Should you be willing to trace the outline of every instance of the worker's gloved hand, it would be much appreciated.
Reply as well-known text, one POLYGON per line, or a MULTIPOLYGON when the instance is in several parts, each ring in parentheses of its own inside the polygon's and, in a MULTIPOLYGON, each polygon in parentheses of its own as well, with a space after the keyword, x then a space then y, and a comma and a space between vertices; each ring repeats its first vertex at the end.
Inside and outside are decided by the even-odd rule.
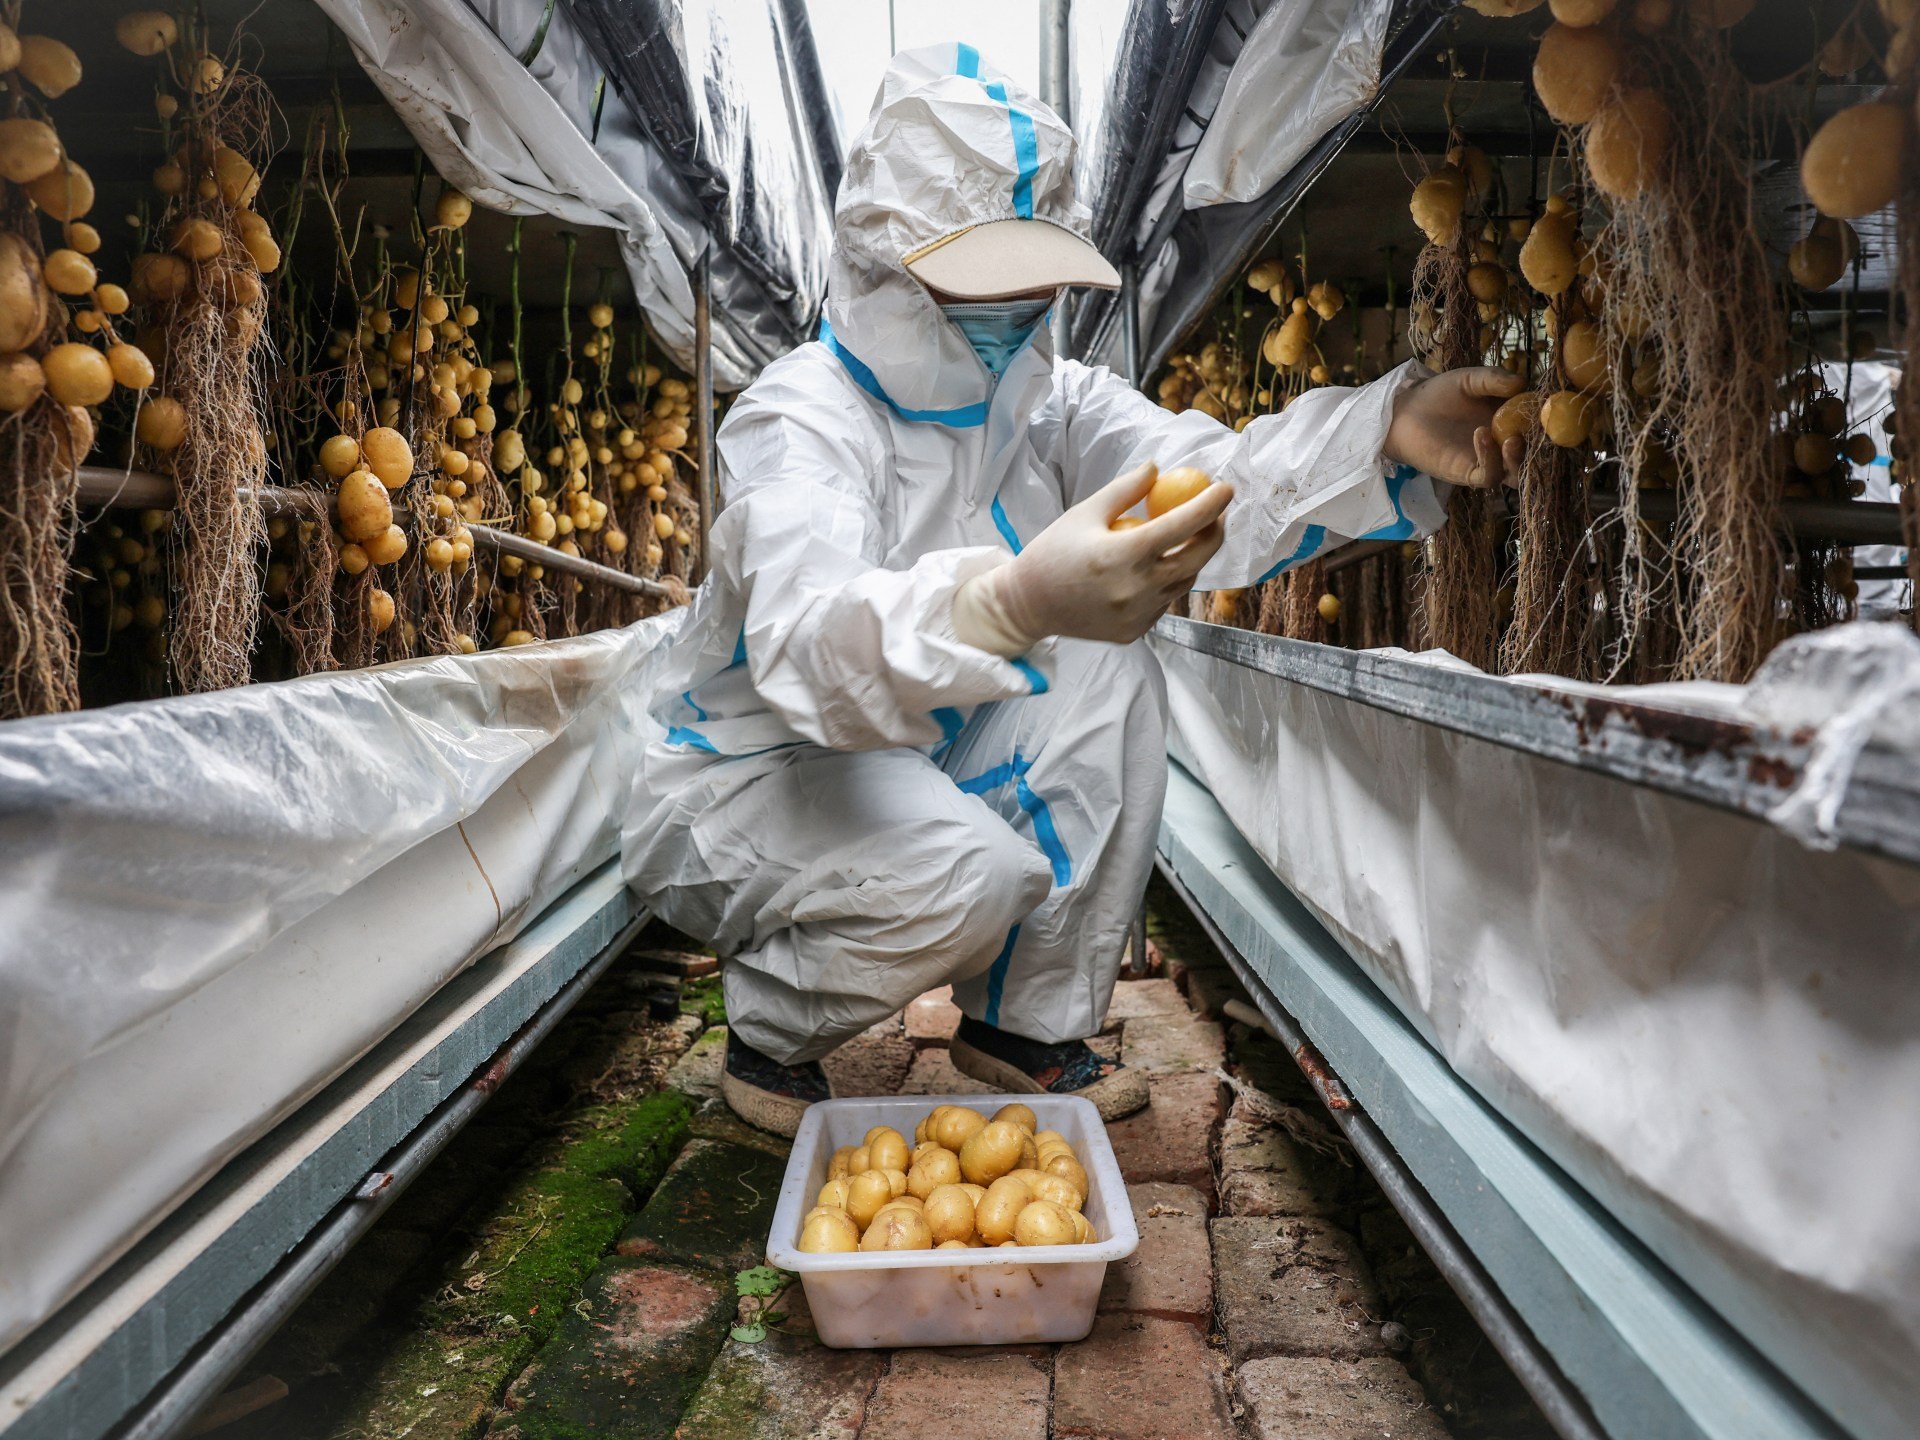
POLYGON ((1021 655, 1047 636, 1066 636, 1126 644, 1144 635, 1171 602, 1190 590, 1195 577, 1224 541, 1221 517, 1233 495, 1232 487, 1221 483, 1158 518, 1115 532, 1109 524, 1141 501, 1158 473, 1151 463, 1117 479, 1048 526, 1011 561, 965 582, 955 594, 952 619, 956 636, 965 643, 1008 657, 1021 655))
POLYGON ((1478 489, 1493 488, 1503 481, 1516 485, 1525 443, 1516 436, 1502 446, 1495 440, 1490 421, 1500 404, 1525 388, 1519 377, 1494 367, 1469 367, 1436 374, 1406 387, 1395 399, 1392 418, 1383 449, 1386 459, 1408 465, 1437 480, 1478 489))

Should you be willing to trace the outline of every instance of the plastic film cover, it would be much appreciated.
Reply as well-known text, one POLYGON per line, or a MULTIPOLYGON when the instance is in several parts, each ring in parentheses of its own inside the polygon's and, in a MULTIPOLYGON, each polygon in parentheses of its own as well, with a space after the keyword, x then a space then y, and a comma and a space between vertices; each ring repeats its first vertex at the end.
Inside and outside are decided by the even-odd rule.
POLYGON ((684 610, 630 627, 557 642, 22 721, 0 728, 0 1352, 52 1313, 210 1176, 353 1063, 447 981, 615 853, 635 763, 655 725, 644 713, 658 662, 684 610))
POLYGON ((1456 1070, 1851 1433, 1877 1440, 1910 1437, 1920 1398, 1920 1172, 1920 1001, 1912 966, 1920 947, 1920 869, 1853 850, 1805 848, 1782 823, 1815 839, 1865 742, 1919 762, 1920 640, 1894 625, 1859 622, 1786 642, 1750 686, 1590 687, 1538 676, 1500 682, 1643 701, 1683 715, 1714 716, 1815 735, 1811 759, 1771 824, 1371 708, 1156 639, 1169 681, 1176 755, 1205 783, 1245 837, 1456 1070))
POLYGON ((818 148, 833 131, 816 112, 824 94, 811 34, 801 11, 775 0, 566 0, 565 7, 650 138, 693 195, 727 263, 716 267, 716 309, 724 306, 765 311, 779 323, 787 347, 811 339, 826 280, 832 205, 825 174, 837 170, 838 155, 825 159, 818 148))

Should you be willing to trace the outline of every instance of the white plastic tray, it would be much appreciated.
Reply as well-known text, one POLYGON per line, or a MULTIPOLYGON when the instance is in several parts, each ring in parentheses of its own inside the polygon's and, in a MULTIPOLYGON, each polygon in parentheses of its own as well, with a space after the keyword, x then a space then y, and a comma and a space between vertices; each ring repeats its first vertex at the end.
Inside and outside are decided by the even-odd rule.
POLYGON ((1107 1264, 1133 1254, 1140 1240, 1122 1177, 1096 1108, 1086 1099, 1040 1095, 938 1095, 830 1100, 810 1106, 796 1136, 767 1245, 769 1263, 799 1275, 820 1339, 829 1346, 855 1348, 1074 1342, 1091 1331, 1107 1264), (1031 1106, 1042 1129, 1054 1129, 1073 1146, 1088 1173, 1090 1189, 1083 1212, 1100 1238, 1086 1245, 868 1253, 802 1253, 797 1247, 801 1223, 823 1184, 834 1149, 859 1144, 872 1126, 889 1124, 908 1137, 923 1116, 942 1103, 967 1105, 986 1115, 1013 1101, 1031 1106))

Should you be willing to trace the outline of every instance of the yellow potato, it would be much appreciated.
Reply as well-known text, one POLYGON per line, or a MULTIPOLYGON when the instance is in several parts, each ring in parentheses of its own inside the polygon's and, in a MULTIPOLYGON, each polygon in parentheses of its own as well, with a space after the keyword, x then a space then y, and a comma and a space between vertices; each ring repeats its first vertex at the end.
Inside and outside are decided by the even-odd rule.
POLYGON ((882 1217, 893 1211, 905 1211, 918 1215, 924 1215, 924 1208, 922 1203, 910 1196, 903 1196, 882 1206, 875 1216, 876 1222, 882 1217))
POLYGON ((884 1135, 898 1135, 897 1130, 890 1126, 880 1125, 869 1129, 863 1137, 863 1143, 870 1147, 876 1139, 884 1135))
POLYGON ((1012 1178, 1019 1179, 1031 1189, 1048 1173, 1036 1167, 1022 1166, 1015 1169, 1009 1173, 1012 1178))
POLYGON ((934 1249, 963 1249, 972 1248, 966 1241, 951 1239, 940 1241, 935 1245, 934 1249))
POLYGON ((956 1185, 962 1178, 958 1158, 950 1150, 936 1149, 913 1165, 907 1176, 907 1186, 910 1193, 924 1199, 941 1186, 956 1185))
POLYGON ((1091 1224, 1078 1210, 1069 1212, 1076 1234, 1076 1243, 1086 1244, 1092 1242, 1096 1237, 1091 1224))
POLYGON ((803 1253, 841 1253, 854 1251, 859 1248, 860 1236, 853 1222, 843 1211, 827 1210, 811 1215, 803 1226, 798 1247, 803 1253))
POLYGON ((985 1127, 987 1120, 979 1112, 966 1107, 949 1106, 937 1113, 929 1126, 929 1136, 947 1148, 958 1152, 971 1137, 985 1127))
POLYGON ((1013 1237, 1017 1216, 1034 1198, 1027 1186, 1021 1181, 1007 1175, 995 1180, 976 1209, 975 1228, 981 1238, 993 1244, 1004 1243, 1013 1237))
POLYGON ((1011 1102, 994 1113, 993 1120, 1014 1124, 1025 1130, 1030 1137, 1034 1136, 1037 1130, 1037 1118, 1030 1107, 1021 1102, 1011 1102))
POLYGON ((854 1175, 864 1173, 875 1168, 871 1162, 870 1151, 866 1143, 854 1148, 848 1158, 848 1172, 854 1175))
MULTIPOLYGON (((1212 486, 1211 476, 1193 467, 1178 467, 1160 473, 1146 497, 1148 518, 1156 518, 1196 498, 1212 486)), ((1032 1111, 1024 1105, 1009 1105, 994 1118, 1006 1118, 1008 1111, 1024 1112, 1024 1127, 1030 1131, 1038 1127, 1032 1111)))
POLYGON ((383 533, 394 521, 388 493, 373 475, 363 470, 354 470, 340 480, 336 498, 336 507, 341 529, 349 541, 364 543, 383 533))
POLYGON ((903 1137, 890 1128, 868 1142, 870 1162, 873 1168, 907 1170, 909 1163, 909 1149, 903 1137))
POLYGON ((854 1175, 848 1185, 846 1211, 862 1229, 866 1228, 883 1205, 893 1198, 893 1192, 885 1174, 874 1171, 867 1171, 854 1175))
POLYGON ((987 1192, 986 1187, 969 1182, 962 1182, 958 1188, 966 1192, 976 1207, 985 1197, 987 1192))
POLYGON ((394 490, 406 484, 413 471, 414 457, 410 443, 396 430, 389 427, 377 427, 367 431, 361 441, 362 454, 369 468, 387 489, 394 490))
POLYGON ((911 1153, 907 1169, 911 1172, 912 1167, 929 1155, 937 1152, 946 1151, 947 1147, 942 1146, 937 1142, 929 1139, 916 1143, 911 1153))
POLYGON ((1057 1131, 1049 1129, 1036 1131, 1033 1136, 1036 1146, 1043 1149, 1051 1144, 1068 1145, 1064 1137, 1057 1131))
POLYGON ((1056 1157, 1039 1167, 1046 1173, 1064 1178, 1084 1195, 1089 1192, 1089 1181, 1086 1170, 1077 1161, 1069 1158, 1056 1157))
POLYGON ((861 1251, 932 1249, 933 1244, 932 1232, 924 1218, 910 1210, 894 1207, 877 1216, 860 1241, 861 1251))
POLYGON ((834 1151, 830 1159, 827 1173, 829 1179, 845 1179, 851 1175, 849 1163, 854 1147, 840 1147, 834 1151))
POLYGON ((1037 1148, 1029 1135, 1023 1134, 1021 1140, 1019 1167, 1028 1168, 1039 1168, 1039 1159, 1037 1148))
POLYGON ((1071 1218, 1071 1212, 1049 1201, 1035 1199, 1021 1209, 1015 1220, 1014 1237, 1021 1246, 1063 1245, 1075 1243, 1076 1231, 1071 1218))
POLYGON ((988 1124, 967 1139, 960 1151, 961 1169, 967 1180, 981 1184, 990 1184, 1016 1167, 1022 1158, 1022 1146, 1026 1135, 1017 1126, 997 1121, 988 1124))
POLYGON ((907 1183, 905 1170, 895 1167, 875 1167, 874 1173, 882 1174, 888 1182, 893 1196, 898 1197, 906 1193, 907 1183))
POLYGON ((816 1197, 816 1205, 845 1210, 848 1196, 848 1181, 844 1178, 836 1178, 828 1181, 822 1186, 816 1197))
POLYGON ((937 1241, 964 1242, 974 1237, 976 1201, 961 1185, 951 1184, 938 1187, 925 1201, 923 1213, 937 1241))
POLYGON ((1036 1198, 1052 1202, 1071 1212, 1078 1212, 1083 1208, 1085 1195, 1066 1178, 1050 1174, 1044 1174, 1030 1186, 1036 1198))

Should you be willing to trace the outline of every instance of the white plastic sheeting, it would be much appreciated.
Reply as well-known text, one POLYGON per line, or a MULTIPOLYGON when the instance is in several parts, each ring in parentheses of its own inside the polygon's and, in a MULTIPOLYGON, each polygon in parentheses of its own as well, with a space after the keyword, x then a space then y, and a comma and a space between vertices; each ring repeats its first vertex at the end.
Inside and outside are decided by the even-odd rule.
MULTIPOLYGON (((1781 828, 1419 723, 1156 639, 1169 681, 1176 755, 1206 783, 1236 826, 1454 1068, 1847 1428, 1871 1440, 1910 1440, 1920 1401, 1920 1100, 1920 869, 1856 852, 1806 849, 1781 828)), ((1857 624, 1788 643, 1749 688, 1694 685, 1605 690, 1685 712, 1819 730, 1814 757, 1791 811, 1815 816, 1847 777, 1846 754, 1868 739, 1920 760, 1912 696, 1920 682, 1920 640, 1889 625, 1857 624)), ((1600 690, 1538 676, 1505 681, 1586 695, 1600 690)))
MULTIPOLYGON (((615 95, 600 103, 617 114, 610 125, 603 110, 600 148, 589 138, 596 68, 563 9, 542 20, 546 6, 526 0, 493 0, 473 6, 462 0, 316 0, 352 44, 356 58, 408 128, 438 174, 483 205, 512 215, 546 214, 570 224, 611 228, 619 237, 636 297, 656 333, 683 368, 692 370, 694 301, 688 270, 707 242, 689 196, 650 148, 615 95), (536 32, 546 28, 531 69, 521 63, 502 36, 536 32)), ((744 385, 755 368, 728 345, 722 326, 715 329, 715 380, 724 389, 744 385)))
POLYGON ((1329 130, 1371 102, 1378 80, 1393 0, 1316 0, 1312 3, 1269 4, 1244 44, 1187 166, 1182 189, 1185 208, 1251 201, 1271 189, 1329 130))
POLYGON ((481 953, 512 936, 574 882, 615 853, 636 762, 655 725, 645 714, 659 660, 684 611, 633 626, 558 642, 24 721, 0 727, 0 1352, 49 1315, 227 1161, 316 1093, 481 953))
MULTIPOLYGON (((1865 465, 1848 464, 1851 476, 1864 484, 1863 500, 1884 503, 1898 499, 1890 472, 1890 438, 1884 424, 1891 414, 1893 394, 1901 371, 1883 362, 1865 361, 1848 365, 1830 363, 1821 365, 1822 379, 1836 393, 1846 397, 1849 433, 1866 433, 1875 442, 1875 457, 1865 465)), ((1862 619, 1893 619, 1912 605, 1912 586, 1905 580, 1860 580, 1857 606, 1862 619)), ((1856 568, 1905 565, 1905 547, 1896 545, 1854 546, 1851 557, 1856 568)))

